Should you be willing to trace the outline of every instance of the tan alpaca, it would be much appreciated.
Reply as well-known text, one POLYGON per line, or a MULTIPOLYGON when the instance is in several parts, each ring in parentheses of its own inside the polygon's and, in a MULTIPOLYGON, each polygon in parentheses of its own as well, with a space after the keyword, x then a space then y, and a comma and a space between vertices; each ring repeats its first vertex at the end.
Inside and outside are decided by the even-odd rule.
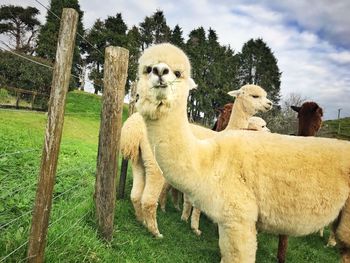
MULTIPOLYGON (((133 185, 131 193, 131 199, 134 207, 137 220, 145 224, 145 225, 154 236, 158 237, 162 237, 157 226, 156 213, 158 199, 160 199, 162 210, 165 210, 166 195, 169 184, 165 183, 160 170, 153 174, 144 173, 146 165, 139 153, 143 146, 149 148, 148 143, 146 143, 147 137, 147 133, 141 116, 137 112, 127 119, 122 128, 121 137, 121 152, 124 158, 131 159, 131 163, 133 172, 133 185)), ((248 128, 249 120, 250 117, 260 111, 266 111, 270 109, 272 105, 271 101, 266 98, 267 94, 261 87, 254 85, 246 85, 239 89, 229 92, 231 96, 236 97, 236 99, 228 125, 232 129, 237 129, 237 127, 244 129, 248 128)), ((198 139, 205 139, 216 135, 216 132, 197 125, 191 124, 191 129, 198 139)), ((194 207, 191 219, 191 228, 197 235, 201 234, 199 227, 200 210, 194 207)), ((184 205, 181 219, 187 221, 191 213, 192 204, 186 196, 184 196, 184 205)), ((155 160, 150 154, 147 158, 148 162, 152 167, 148 170, 152 172, 157 165, 155 160)), ((191 88, 195 88, 196 84, 190 79, 191 88)), ((152 149, 144 149, 145 152, 150 153, 152 149)))
POLYGON ((188 58, 181 50, 169 44, 160 44, 147 49, 139 60, 139 73, 138 92, 140 96, 137 105, 138 110, 145 120, 149 140, 157 161, 167 181, 189 196, 192 202, 219 225, 219 244, 222 257, 220 262, 255 262, 256 244, 256 227, 269 233, 299 236, 315 232, 332 221, 341 213, 336 230, 336 235, 342 246, 342 256, 344 263, 350 256, 350 201, 349 197, 350 187, 350 143, 341 140, 320 138, 307 138, 249 131, 225 131, 210 139, 200 140, 193 135, 187 119, 186 105, 189 91, 190 65, 188 58))

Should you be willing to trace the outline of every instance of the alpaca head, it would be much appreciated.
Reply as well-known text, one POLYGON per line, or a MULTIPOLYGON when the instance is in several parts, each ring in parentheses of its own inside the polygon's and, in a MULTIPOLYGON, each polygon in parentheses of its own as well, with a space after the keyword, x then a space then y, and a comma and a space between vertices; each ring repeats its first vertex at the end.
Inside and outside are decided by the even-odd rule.
POLYGON ((218 109, 219 113, 219 115, 217 119, 216 129, 214 130, 219 131, 220 131, 224 130, 227 126, 229 122, 232 110, 233 104, 234 103, 228 103, 224 105, 224 107, 218 109))
POLYGON ((292 109, 298 113, 299 126, 298 127, 298 135, 301 136, 314 136, 321 127, 322 123, 323 110, 322 109, 317 103, 313 102, 304 102, 301 107, 295 106, 291 106, 292 109))
POLYGON ((272 103, 268 98, 267 100, 267 95, 266 91, 259 86, 255 85, 244 85, 238 90, 236 90, 228 92, 228 94, 234 97, 236 97, 235 103, 239 104, 241 109, 242 110, 246 113, 252 116, 256 114, 257 112, 262 111, 260 112, 265 112, 271 109, 272 107, 272 103))
POLYGON ((139 61, 138 72, 139 78, 137 88, 139 96, 136 106, 141 115, 148 119, 156 119, 168 113, 169 109, 174 108, 187 108, 177 104, 183 104, 187 102, 189 90, 196 87, 195 83, 190 77, 191 69, 189 60, 183 51, 175 46, 167 43, 155 45, 145 50, 139 61))
POLYGON ((266 125, 266 121, 263 119, 259 117, 254 116, 250 118, 249 119, 248 129, 250 130, 254 130, 259 131, 270 132, 270 130, 266 125))

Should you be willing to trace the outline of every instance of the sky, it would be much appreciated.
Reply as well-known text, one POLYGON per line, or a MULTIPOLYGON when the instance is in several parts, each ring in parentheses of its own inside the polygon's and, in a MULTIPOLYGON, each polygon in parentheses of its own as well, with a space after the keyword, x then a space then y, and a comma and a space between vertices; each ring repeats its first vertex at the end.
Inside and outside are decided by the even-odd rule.
MULTIPOLYGON (((282 100, 288 98, 291 93, 295 93, 306 99, 317 102, 324 110, 324 119, 336 119, 340 108, 340 117, 350 117, 350 0, 331 1, 327 0, 286 0, 282 1, 262 0, 258 1, 242 0, 179 0, 175 1, 165 0, 146 0, 142 1, 134 0, 80 0, 79 3, 84 14, 83 21, 85 28, 91 28, 94 22, 99 18, 103 20, 118 13, 122 13, 122 17, 129 28, 142 22, 146 16, 150 16, 158 9, 163 11, 167 20, 167 24, 172 28, 177 24, 182 28, 186 39, 191 30, 203 26, 207 31, 210 27, 215 30, 222 45, 230 45, 236 52, 240 52, 243 44, 252 38, 262 38, 272 50, 278 61, 278 67, 282 73, 281 80, 281 90, 282 100)), ((39 18, 43 24, 45 20, 46 11, 36 0, 0 0, 0 4, 10 4, 26 6, 34 6, 41 11, 39 18)), ((46 6, 49 6, 49 0, 37 0, 46 6)))

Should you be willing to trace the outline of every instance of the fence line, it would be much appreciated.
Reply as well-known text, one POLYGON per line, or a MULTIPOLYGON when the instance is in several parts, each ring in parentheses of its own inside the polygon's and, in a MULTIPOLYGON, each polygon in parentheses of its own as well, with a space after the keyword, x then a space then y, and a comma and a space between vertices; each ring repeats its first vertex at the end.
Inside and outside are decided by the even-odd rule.
MULTIPOLYGON (((30 214, 32 211, 32 209, 28 211, 6 223, 2 225, 0 225, 0 230, 14 222, 26 215, 30 214)), ((79 183, 68 189, 56 196, 52 199, 55 200, 57 199, 68 192, 72 191, 74 189, 83 185, 83 181, 80 181, 79 183)), ((89 170, 90 169, 86 169, 82 172, 85 172, 89 170)), ((91 168, 93 168, 92 166, 91 168)))
POLYGON ((88 211, 73 224, 68 228, 66 230, 47 246, 47 248, 48 248, 60 238, 64 235, 75 226, 81 221, 82 221, 85 216, 91 212, 89 211, 88 211))
POLYGON ((53 222, 49 224, 49 228, 50 227, 58 222, 63 218, 69 214, 73 211, 78 207, 82 205, 83 204, 84 204, 88 201, 90 201, 90 199, 86 199, 85 201, 79 203, 67 212, 62 215, 57 219, 53 222))

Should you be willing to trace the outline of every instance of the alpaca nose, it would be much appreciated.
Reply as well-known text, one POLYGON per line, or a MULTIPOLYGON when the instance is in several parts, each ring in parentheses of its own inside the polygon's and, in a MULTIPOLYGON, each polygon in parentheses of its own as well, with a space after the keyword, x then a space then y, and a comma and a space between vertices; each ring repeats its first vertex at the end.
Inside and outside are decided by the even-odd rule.
POLYGON ((152 73, 160 77, 169 73, 169 67, 168 69, 167 65, 163 64, 160 64, 153 66, 152 73))

